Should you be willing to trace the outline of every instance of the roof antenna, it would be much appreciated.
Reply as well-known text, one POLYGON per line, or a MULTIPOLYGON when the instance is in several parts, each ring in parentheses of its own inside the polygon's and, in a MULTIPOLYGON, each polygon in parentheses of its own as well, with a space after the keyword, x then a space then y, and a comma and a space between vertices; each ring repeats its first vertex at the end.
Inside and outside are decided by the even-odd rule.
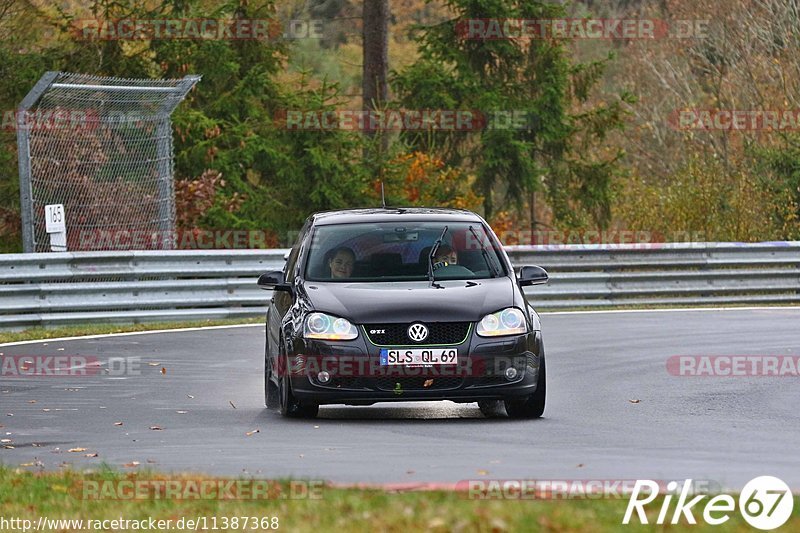
POLYGON ((382 208, 384 209, 386 208, 386 204, 384 190, 384 183, 385 182, 381 181, 381 194, 382 208))

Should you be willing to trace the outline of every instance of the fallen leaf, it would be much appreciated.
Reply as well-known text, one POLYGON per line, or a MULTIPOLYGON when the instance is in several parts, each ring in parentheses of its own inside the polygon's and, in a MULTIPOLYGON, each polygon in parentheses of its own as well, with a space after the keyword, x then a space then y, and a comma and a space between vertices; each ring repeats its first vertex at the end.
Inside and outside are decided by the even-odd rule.
POLYGON ((75 453, 83 452, 86 451, 86 448, 82 448, 78 447, 80 448, 73 448, 68 450, 68 452, 75 453))
POLYGON ((131 468, 138 467, 140 464, 140 462, 136 461, 132 461, 132 462, 124 464, 123 466, 126 467, 131 468))
POLYGON ((507 531, 508 527, 507 523, 502 519, 498 517, 494 517, 490 523, 490 528, 493 533, 498 532, 496 533, 507 531))
POLYGON ((236 408, 236 407, 232 401, 229 401, 229 403, 235 410, 236 408))
POLYGON ((88 458, 93 458, 98 457, 98 453, 91 453, 83 455, 88 458))
POLYGON ((117 426, 123 426, 123 422, 119 421, 120 422, 115 422, 114 425, 117 426))
POLYGON ((628 401, 633 404, 637 404, 641 402, 641 400, 639 399, 629 399, 628 401))
POLYGON ((162 367, 160 371, 162 375, 165 375, 166 373, 167 372, 165 367, 162 367))
POLYGON ((246 436, 248 436, 248 437, 256 433, 260 433, 260 430, 258 429, 253 430, 248 432, 246 432, 246 436))
POLYGON ((155 425, 154 426, 150 426, 149 430, 159 431, 163 430, 163 428, 159 426, 155 425))
POLYGON ((445 527, 446 523, 445 519, 441 517, 436 517, 429 521, 428 526, 426 526, 430 529, 435 529, 445 527))

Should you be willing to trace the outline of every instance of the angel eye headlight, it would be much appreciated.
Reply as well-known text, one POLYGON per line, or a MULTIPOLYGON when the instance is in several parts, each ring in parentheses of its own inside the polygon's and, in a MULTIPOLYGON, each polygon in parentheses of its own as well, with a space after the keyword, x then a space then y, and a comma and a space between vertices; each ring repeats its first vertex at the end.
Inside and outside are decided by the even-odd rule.
POLYGON ((484 316, 478 324, 476 331, 479 336, 487 337, 523 334, 527 332, 527 327, 525 317, 522 311, 516 308, 509 308, 484 316))
POLYGON ((309 333, 316 335, 324 333, 330 328, 330 320, 328 316, 320 313, 313 313, 307 318, 306 325, 309 333))
POLYGON ((334 317, 321 313, 315 312, 308 315, 304 324, 304 337, 308 339, 333 340, 350 340, 355 339, 358 335, 356 328, 347 319, 334 317))

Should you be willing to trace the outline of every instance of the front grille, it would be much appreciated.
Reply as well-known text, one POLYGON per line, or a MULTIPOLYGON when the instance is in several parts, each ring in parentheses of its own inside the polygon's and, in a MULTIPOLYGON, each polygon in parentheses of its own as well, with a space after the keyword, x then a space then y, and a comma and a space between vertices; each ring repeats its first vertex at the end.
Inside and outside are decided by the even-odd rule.
POLYGON ((459 388, 464 380, 460 377, 440 377, 434 378, 423 376, 414 376, 412 377, 381 377, 376 380, 376 385, 379 390, 386 391, 393 391, 397 392, 404 391, 435 390, 447 390, 459 388))
POLYGON ((474 379, 471 384, 472 387, 484 387, 491 386, 504 385, 510 383, 504 376, 486 376, 480 377, 474 379))
POLYGON ((423 323, 429 330, 428 337, 421 342, 412 341, 409 337, 407 332, 412 323, 368 324, 363 326, 371 343, 380 346, 403 346, 426 345, 444 345, 459 344, 465 341, 470 331, 471 326, 469 322, 433 322, 431 323, 423 323))

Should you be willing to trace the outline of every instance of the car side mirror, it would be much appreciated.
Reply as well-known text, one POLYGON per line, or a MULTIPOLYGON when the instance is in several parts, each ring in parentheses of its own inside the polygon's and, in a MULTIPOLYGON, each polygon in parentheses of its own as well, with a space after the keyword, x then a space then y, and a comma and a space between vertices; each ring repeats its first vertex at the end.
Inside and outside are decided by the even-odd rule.
POLYGON ((291 292, 291 286, 285 283, 284 273, 281 271, 273 271, 261 275, 258 280, 257 284, 261 289, 270 290, 291 292))
POLYGON ((544 268, 537 266, 523 266, 520 271, 519 278, 519 282, 521 286, 528 286, 545 284, 549 281, 549 276, 547 272, 544 268))

